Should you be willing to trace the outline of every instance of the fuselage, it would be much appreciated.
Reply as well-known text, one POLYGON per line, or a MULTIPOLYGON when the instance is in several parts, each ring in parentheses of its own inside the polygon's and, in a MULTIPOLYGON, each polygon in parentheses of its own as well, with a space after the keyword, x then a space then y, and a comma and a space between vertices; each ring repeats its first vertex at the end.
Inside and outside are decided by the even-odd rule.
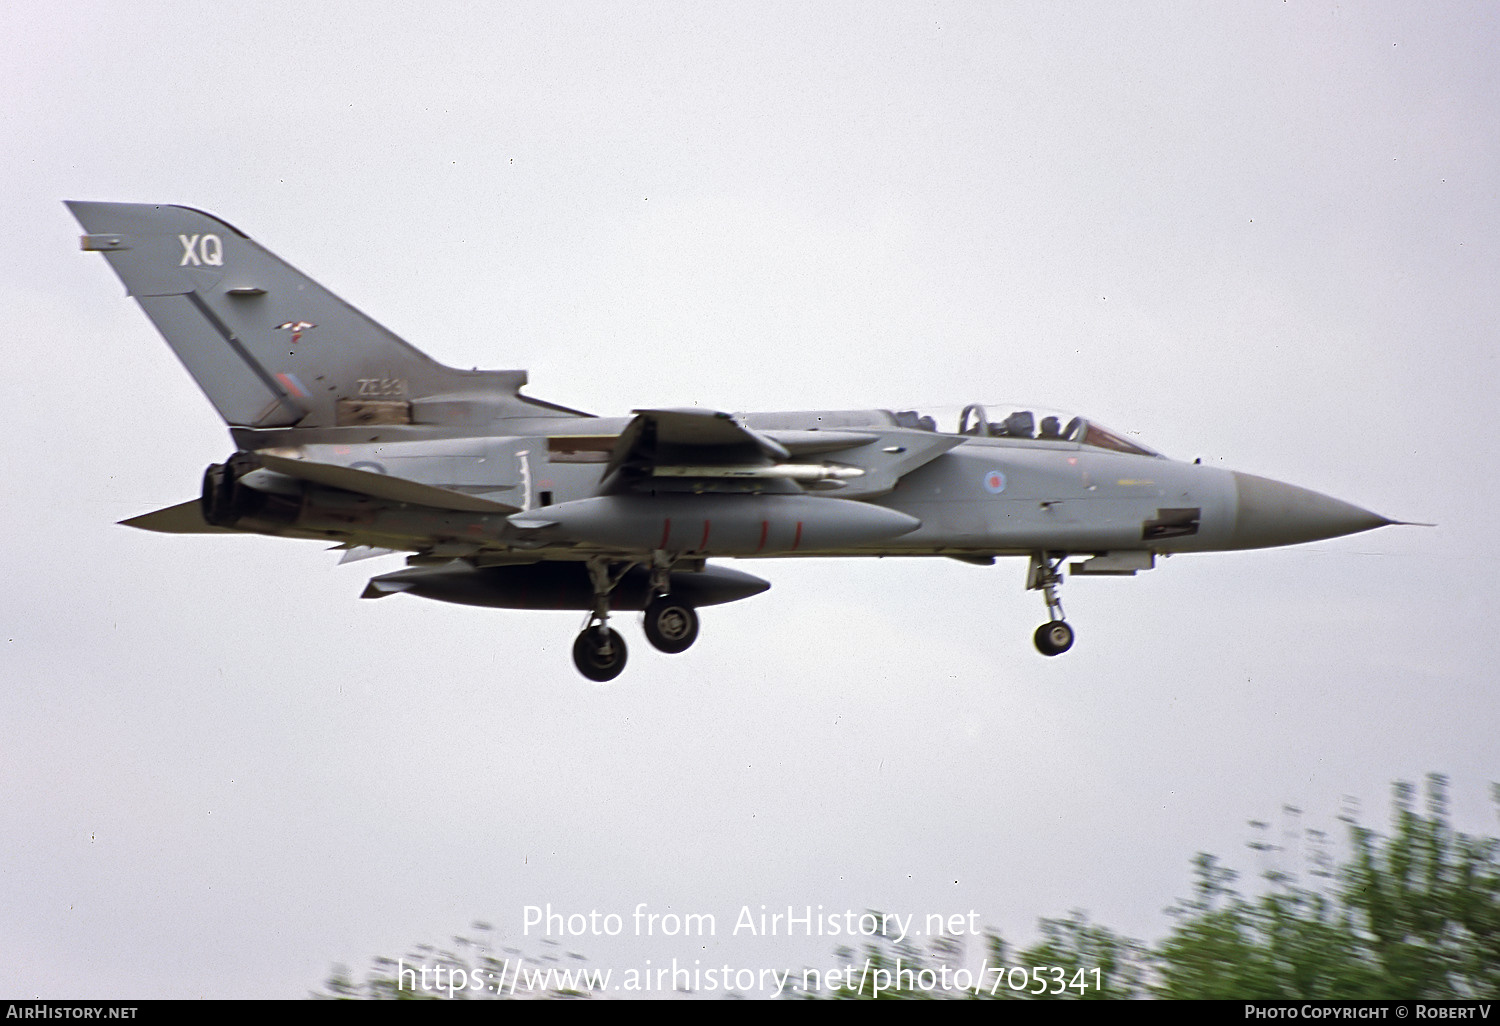
MULTIPOLYGON (((559 417, 503 425, 508 433, 435 438, 413 425, 373 432, 292 446, 263 445, 261 451, 383 474, 490 498, 527 512, 602 502, 589 523, 610 521, 611 531, 521 530, 504 513, 466 513, 378 501, 300 482, 280 482, 285 502, 234 525, 239 530, 339 539, 347 543, 499 559, 509 552, 528 559, 583 559, 598 553, 628 555, 664 548, 679 557, 862 556, 1003 556, 1035 553, 1182 552, 1264 547, 1337 536, 1390 522, 1368 511, 1297 487, 1156 454, 1089 443, 1081 427, 1069 437, 1012 437, 905 426, 888 410, 742 414, 736 420, 773 438, 795 438, 800 449, 781 477, 735 478, 731 467, 721 480, 654 478, 615 498, 598 499, 606 460, 630 418, 559 417), (816 530, 820 519, 838 525, 845 509, 871 520, 876 508, 906 515, 913 523, 889 530, 816 530), (923 446, 938 450, 912 469, 882 478, 882 463, 908 459, 923 446), (833 468, 825 489, 805 489, 793 479, 819 468, 833 468), (620 526, 627 513, 641 523, 620 526)), ((278 481, 263 473, 246 484, 274 492, 278 481)))
POLYGON ((1028 557, 1027 588, 1042 592, 1050 618, 1033 636, 1039 652, 1056 656, 1074 644, 1058 595, 1066 558, 1072 574, 1130 574, 1151 567, 1158 554, 1294 544, 1366 530, 1392 522, 1348 503, 1281 482, 1173 460, 1089 420, 1008 404, 969 404, 954 416, 881 409, 731 415, 701 408, 636 410, 632 417, 600 418, 524 395, 524 370, 467 371, 439 364, 221 219, 181 206, 73 201, 85 251, 100 252, 225 420, 238 451, 205 472, 200 498, 124 521, 146 530, 192 534, 235 531, 332 541, 344 549, 408 553, 408 568, 371 579, 365 598, 399 594, 496 607, 588 609, 591 617, 573 645, 574 664, 592 681, 611 680, 625 666, 625 642, 607 623, 611 608, 641 608, 647 637, 662 653, 682 653, 698 634, 696 606, 728 602, 763 592, 769 583, 707 562, 718 557, 948 556, 984 564, 1010 554, 1028 557))

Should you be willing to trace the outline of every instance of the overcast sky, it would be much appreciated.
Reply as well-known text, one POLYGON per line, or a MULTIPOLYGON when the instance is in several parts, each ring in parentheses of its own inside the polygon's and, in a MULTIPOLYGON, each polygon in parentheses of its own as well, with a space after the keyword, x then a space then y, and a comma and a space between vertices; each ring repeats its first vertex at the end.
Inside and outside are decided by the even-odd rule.
POLYGON ((1247 819, 1282 821, 1284 802, 1330 832, 1347 795, 1384 826, 1391 780, 1451 775, 1456 826, 1494 835, 1487 783, 1500 777, 1496 575, 1496 282, 1500 280, 1500 10, 1486 3, 291 4, 49 3, 0 5, 0 126, 5 142, 0 339, 10 367, 0 520, 11 550, 0 607, 0 992, 12 997, 300 997, 340 961, 357 967, 490 921, 504 944, 543 951, 522 910, 715 914, 715 938, 569 938, 566 946, 615 971, 696 959, 751 968, 833 962, 829 939, 730 936, 741 906, 967 914, 1022 944, 1069 908, 1146 941, 1162 937, 1200 849, 1254 876, 1247 819), (763 597, 709 610, 691 653, 663 657, 621 616, 632 662, 613 686, 588 685, 568 658, 580 617, 357 599, 368 575, 400 568, 399 557, 342 566, 310 541, 148 535, 115 522, 195 496, 203 467, 233 450, 223 425, 99 256, 81 253, 63 199, 180 203, 215 212, 446 364, 531 370, 530 394, 606 415, 654 405, 759 410, 1026 401, 1084 412, 1165 452, 1312 487, 1394 518, 1437 522, 1278 551, 1179 556, 1136 578, 1070 580, 1062 593, 1079 641, 1064 658, 1042 659, 1029 638, 1046 613, 1017 560, 984 569, 945 560, 737 563, 775 584, 763 597))

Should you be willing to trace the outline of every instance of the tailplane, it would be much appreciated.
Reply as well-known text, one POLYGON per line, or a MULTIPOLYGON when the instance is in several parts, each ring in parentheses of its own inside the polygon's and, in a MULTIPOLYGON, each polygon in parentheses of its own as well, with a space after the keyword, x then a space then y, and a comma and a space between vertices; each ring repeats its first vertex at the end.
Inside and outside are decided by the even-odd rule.
POLYGON ((224 419, 234 429, 312 429, 429 424, 477 427, 501 417, 544 417, 578 413, 520 396, 525 371, 462 371, 439 364, 225 222, 207 213, 181 206, 70 201, 66 204, 83 228, 82 249, 101 252, 224 419))

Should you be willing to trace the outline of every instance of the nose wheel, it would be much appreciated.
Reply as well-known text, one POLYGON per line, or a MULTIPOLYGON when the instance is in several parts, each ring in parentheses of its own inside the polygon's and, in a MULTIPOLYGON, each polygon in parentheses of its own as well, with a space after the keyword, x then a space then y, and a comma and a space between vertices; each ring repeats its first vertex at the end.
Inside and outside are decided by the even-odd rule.
POLYGON ((1037 629, 1034 635, 1034 642, 1039 652, 1047 656, 1056 656, 1066 651, 1072 646, 1074 639, 1073 629, 1064 621, 1058 620, 1043 625, 1037 629))
POLYGON ((1050 621, 1038 628, 1034 634, 1034 643, 1040 653, 1049 657, 1061 654, 1071 648, 1075 638, 1074 630, 1066 622, 1058 590, 1063 581, 1061 569, 1067 557, 1067 553, 1033 553, 1027 579, 1027 590, 1041 590, 1046 600, 1050 621))

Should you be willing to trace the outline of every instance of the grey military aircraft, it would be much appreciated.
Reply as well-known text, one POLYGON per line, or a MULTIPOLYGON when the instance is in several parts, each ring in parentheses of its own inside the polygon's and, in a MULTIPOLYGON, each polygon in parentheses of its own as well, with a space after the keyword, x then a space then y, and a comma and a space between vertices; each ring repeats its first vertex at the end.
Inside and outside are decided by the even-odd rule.
POLYGON ((407 568, 371 578, 363 598, 403 594, 478 606, 586 611, 572 654, 579 672, 593 681, 612 681, 626 665, 626 642, 607 624, 614 610, 643 610, 645 636, 660 652, 683 653, 699 635, 698 607, 744 599, 770 587, 758 577, 707 562, 710 558, 940 556, 988 566, 1006 555, 1029 559, 1026 588, 1042 592, 1049 618, 1033 636, 1042 655, 1058 656, 1075 641, 1058 594, 1067 560, 1072 575, 1132 575, 1175 553, 1285 546, 1364 531, 1399 522, 1306 489, 1244 473, 1174 461, 1085 417, 973 404, 941 423, 928 411, 879 409, 738 414, 698 409, 638 409, 629 417, 600 417, 524 395, 522 370, 464 371, 437 363, 225 222, 183 206, 69 201, 87 251, 101 252, 225 421, 238 451, 205 470, 200 497, 123 523, 164 533, 249 533, 336 542, 348 558, 407 552, 407 568))

